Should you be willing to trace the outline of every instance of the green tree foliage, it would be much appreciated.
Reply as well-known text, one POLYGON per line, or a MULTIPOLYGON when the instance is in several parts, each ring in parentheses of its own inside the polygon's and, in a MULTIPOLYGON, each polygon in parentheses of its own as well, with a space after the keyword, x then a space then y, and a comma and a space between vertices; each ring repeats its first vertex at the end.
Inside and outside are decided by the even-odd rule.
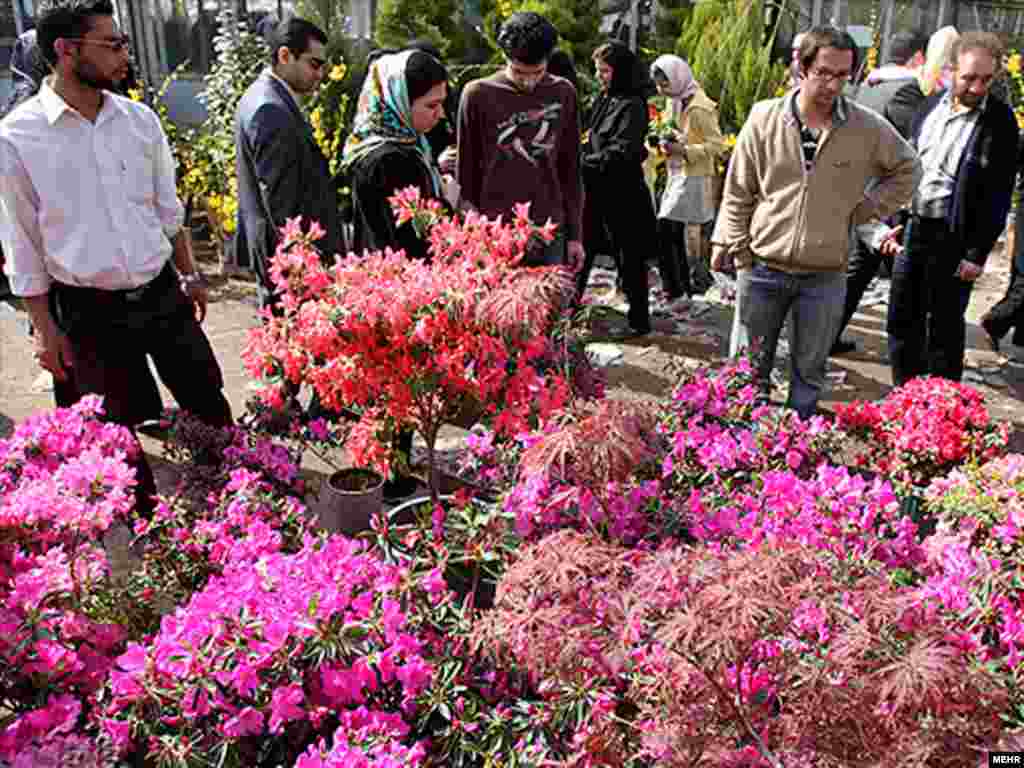
POLYGON ((349 0, 297 0, 296 5, 296 16, 309 20, 321 28, 332 42, 342 37, 349 8, 349 0))
POLYGON ((459 39, 463 37, 461 3, 457 0, 381 0, 376 19, 375 37, 379 46, 401 48, 412 39, 425 38, 433 42, 447 59, 459 53, 455 49, 460 47, 459 39))
POLYGON ((650 27, 642 29, 642 52, 646 58, 653 58, 662 53, 673 51, 677 41, 690 15, 692 6, 690 0, 658 0, 650 27))
POLYGON ((766 25, 765 2, 761 0, 705 0, 695 5, 676 45, 676 52, 689 62, 697 79, 711 98, 719 103, 720 116, 723 132, 735 132, 741 127, 755 102, 774 96, 787 77, 786 64, 771 57, 778 24, 770 28, 766 25))

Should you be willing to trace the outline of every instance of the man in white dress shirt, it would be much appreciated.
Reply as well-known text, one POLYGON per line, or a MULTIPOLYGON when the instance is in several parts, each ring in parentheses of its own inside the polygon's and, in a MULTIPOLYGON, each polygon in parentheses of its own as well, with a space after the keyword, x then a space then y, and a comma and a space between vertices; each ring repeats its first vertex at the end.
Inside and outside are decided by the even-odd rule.
MULTIPOLYGON (((37 11, 37 38, 43 55, 54 71, 34 96, 0 122, 0 210, 7 272, 14 294, 22 298, 36 330, 36 360, 59 381, 72 375, 78 392, 102 394, 109 419, 132 428, 145 411, 149 357, 180 406, 215 427, 231 422, 230 406, 224 396, 222 373, 200 323, 206 315, 207 292, 193 262, 181 204, 176 195, 174 162, 166 137, 153 110, 110 92, 128 72, 129 45, 114 21, 111 0, 47 0, 37 11)), ((140 485, 153 490, 148 467, 140 466, 140 485)))

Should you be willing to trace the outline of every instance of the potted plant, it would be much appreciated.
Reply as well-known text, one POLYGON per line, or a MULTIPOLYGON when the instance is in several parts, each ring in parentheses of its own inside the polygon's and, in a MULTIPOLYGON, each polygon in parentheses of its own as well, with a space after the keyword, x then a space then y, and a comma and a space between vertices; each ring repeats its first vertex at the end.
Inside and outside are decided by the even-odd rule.
MULTIPOLYGON (((474 213, 461 218, 444 216, 435 202, 421 200, 415 187, 399 192, 392 200, 399 223, 411 221, 430 238, 431 261, 416 261, 394 251, 352 254, 325 269, 314 245, 322 233, 316 222, 304 230, 299 220, 288 221, 270 273, 281 296, 282 313, 253 330, 243 355, 249 370, 263 381, 262 399, 273 406, 282 404, 285 385, 310 384, 326 409, 354 408, 360 415, 347 441, 356 464, 386 471, 390 458, 389 442, 381 437, 402 428, 411 428, 424 440, 430 479, 436 476, 435 446, 440 428, 457 420, 469 404, 492 421, 496 430, 511 435, 565 402, 570 389, 558 372, 540 370, 550 348, 549 332, 573 293, 570 273, 561 267, 523 268, 518 265, 532 238, 551 239, 555 225, 537 227, 530 222, 528 205, 518 206, 511 221, 491 220, 474 213)), ((439 491, 432 481, 431 498, 436 505, 439 491)))

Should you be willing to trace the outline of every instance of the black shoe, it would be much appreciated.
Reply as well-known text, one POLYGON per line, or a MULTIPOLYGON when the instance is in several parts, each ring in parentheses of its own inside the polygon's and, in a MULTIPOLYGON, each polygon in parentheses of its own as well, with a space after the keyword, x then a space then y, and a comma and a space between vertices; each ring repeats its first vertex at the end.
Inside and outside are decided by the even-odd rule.
POLYGON ((989 315, 985 315, 981 320, 980 324, 985 331, 992 351, 999 352, 1001 340, 993 331, 991 327, 992 321, 989 315))
POLYGON ((838 356, 847 354, 857 350, 857 344, 854 342, 843 338, 839 338, 834 343, 830 351, 830 356, 838 356))

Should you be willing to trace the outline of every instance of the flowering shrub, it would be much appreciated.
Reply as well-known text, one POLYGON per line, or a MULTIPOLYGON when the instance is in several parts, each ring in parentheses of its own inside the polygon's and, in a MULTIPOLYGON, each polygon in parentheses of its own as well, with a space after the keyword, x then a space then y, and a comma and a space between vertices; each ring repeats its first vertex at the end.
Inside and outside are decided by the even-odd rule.
POLYGON ((35 415, 18 426, 10 439, 0 441, 0 704, 4 711, 3 730, 0 734, 0 758, 18 765, 44 765, 46 760, 71 759, 81 745, 75 732, 91 710, 94 693, 101 685, 125 638, 121 627, 94 619, 90 612, 95 595, 107 584, 108 564, 104 552, 94 544, 114 521, 126 519, 134 502, 134 472, 125 461, 138 452, 138 443, 127 429, 102 422, 102 402, 97 396, 86 396, 74 407, 35 415))
POLYGON ((1000 672, 1013 696, 1011 719, 1019 723, 1024 717, 1024 697, 1019 682, 1024 656, 1024 604, 1020 580, 1024 559, 1020 528, 1024 511, 1024 456, 1013 454, 977 466, 952 471, 947 477, 934 480, 925 493, 925 503, 938 520, 938 531, 925 542, 929 561, 918 570, 921 582, 916 595, 918 608, 927 615, 940 615, 951 627, 951 633, 966 652, 1000 672))
POLYGON ((531 547, 511 566, 500 584, 496 608, 478 620, 473 636, 500 660, 523 664, 552 707, 576 728, 569 765, 624 765, 639 759, 658 765, 764 766, 834 764, 882 765, 895 754, 942 760, 935 765, 968 765, 978 746, 993 743, 1000 733, 999 713, 1007 698, 994 677, 962 654, 942 623, 910 609, 909 594, 881 573, 849 569, 828 554, 797 546, 719 553, 706 548, 669 548, 654 552, 624 549, 564 530, 531 547), (572 690, 588 691, 587 707, 570 700, 572 690))
MULTIPOLYGON (((423 657, 423 642, 410 624, 403 606, 417 591, 400 568, 385 564, 356 541, 337 536, 324 540, 308 538, 299 552, 289 555, 274 553, 229 566, 162 623, 160 632, 147 644, 132 643, 117 661, 118 669, 111 674, 103 726, 111 738, 125 749, 138 744, 158 759, 225 760, 240 765, 293 764, 300 754, 333 735, 341 724, 367 728, 363 735, 346 731, 346 745, 336 749, 362 750, 370 758, 382 726, 392 735, 406 731, 400 716, 414 715, 416 697, 430 685, 434 671, 423 657)), ((315 751, 303 759, 313 765, 315 751)))
POLYGON ((546 355, 550 346, 547 334, 572 290, 570 277, 563 268, 524 269, 518 265, 528 244, 535 238, 551 239, 554 225, 536 228, 528 220, 528 206, 519 206, 510 224, 469 213, 462 221, 437 215, 436 204, 420 202, 416 188, 409 188, 392 199, 399 223, 420 217, 430 221, 430 261, 412 260, 390 250, 349 256, 328 270, 321 265, 314 245, 321 232, 315 223, 304 233, 298 220, 288 222, 270 272, 282 299, 283 314, 252 330, 243 356, 250 372, 264 380, 263 399, 270 406, 281 407, 286 386, 309 382, 326 408, 356 407, 363 417, 348 446, 358 464, 386 469, 387 450, 378 437, 382 420, 393 430, 401 425, 417 429, 427 445, 428 463, 434 468, 434 447, 440 426, 456 419, 467 404, 475 404, 491 417, 495 429, 509 435, 530 425, 532 419, 561 405, 569 395, 567 384, 556 374, 543 375, 533 363, 546 355))
POLYGON ((860 401, 836 407, 839 424, 847 431, 864 442, 855 460, 858 465, 886 477, 905 493, 920 491, 932 480, 963 464, 982 462, 1004 453, 1008 439, 1008 425, 992 421, 985 408, 983 394, 970 386, 936 377, 920 377, 894 390, 879 403, 860 401))
POLYGON ((658 459, 665 452, 656 431, 656 413, 652 407, 612 400, 602 400, 592 404, 578 402, 552 416, 539 430, 521 439, 523 450, 519 463, 519 482, 506 497, 505 510, 515 516, 517 532, 524 538, 538 538, 548 532, 565 527, 600 530, 616 540, 633 543, 660 532, 651 525, 655 518, 648 507, 659 504, 658 459))

